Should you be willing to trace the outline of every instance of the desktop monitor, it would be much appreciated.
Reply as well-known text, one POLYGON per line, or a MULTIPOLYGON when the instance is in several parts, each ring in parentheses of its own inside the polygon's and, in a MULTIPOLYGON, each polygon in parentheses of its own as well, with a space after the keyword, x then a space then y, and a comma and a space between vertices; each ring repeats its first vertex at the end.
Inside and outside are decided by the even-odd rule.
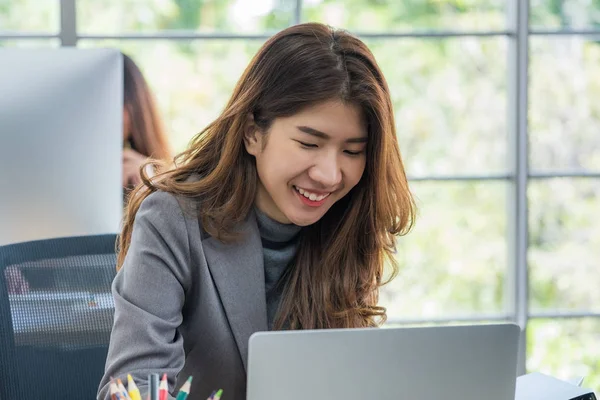
POLYGON ((112 49, 4 49, 0 48, 0 245, 49 238, 111 233, 118 232, 123 208, 122 175, 123 61, 120 51, 112 49))

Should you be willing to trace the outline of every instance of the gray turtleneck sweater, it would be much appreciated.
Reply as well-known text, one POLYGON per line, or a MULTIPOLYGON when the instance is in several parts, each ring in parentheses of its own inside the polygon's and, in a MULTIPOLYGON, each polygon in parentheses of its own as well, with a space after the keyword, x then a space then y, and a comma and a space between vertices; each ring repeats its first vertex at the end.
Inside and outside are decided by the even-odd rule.
POLYGON ((281 299, 282 291, 282 285, 277 284, 294 256, 297 249, 298 241, 298 234, 302 227, 292 224, 283 224, 272 219, 255 207, 257 222, 262 242, 264 258, 265 282, 265 286, 267 299, 267 318, 269 330, 272 329, 276 313, 281 299))

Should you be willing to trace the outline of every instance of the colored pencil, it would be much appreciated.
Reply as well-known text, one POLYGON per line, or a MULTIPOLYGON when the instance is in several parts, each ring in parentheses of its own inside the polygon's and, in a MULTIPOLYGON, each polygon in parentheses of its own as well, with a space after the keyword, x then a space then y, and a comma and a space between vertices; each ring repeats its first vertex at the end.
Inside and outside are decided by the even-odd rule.
POLYGON ((164 373, 161 381, 159 387, 159 400, 168 400, 168 386, 167 375, 168 374, 164 373))
POLYGON ((221 396, 222 396, 223 390, 221 389, 220 388, 214 396, 214 400, 220 400, 221 396))
POLYGON ((135 382, 130 374, 129 373, 127 377, 128 381, 128 393, 131 399, 132 400, 142 400, 140 391, 139 390, 135 382))
POLYGON ((150 373, 149 376, 148 380, 149 384, 149 400, 159 400, 159 375, 155 373, 150 373))
POLYGON ((125 387, 123 384, 122 380, 119 378, 117 380, 117 386, 119 390, 119 392, 121 396, 124 400, 131 400, 130 396, 129 396, 125 387))
POLYGON ((191 384, 193 378, 190 376, 182 386, 180 389, 176 398, 176 400, 186 400, 186 399, 190 392, 191 384))
POLYGON ((111 377, 110 387, 109 385, 111 400, 121 400, 119 394, 119 390, 117 385, 111 377))

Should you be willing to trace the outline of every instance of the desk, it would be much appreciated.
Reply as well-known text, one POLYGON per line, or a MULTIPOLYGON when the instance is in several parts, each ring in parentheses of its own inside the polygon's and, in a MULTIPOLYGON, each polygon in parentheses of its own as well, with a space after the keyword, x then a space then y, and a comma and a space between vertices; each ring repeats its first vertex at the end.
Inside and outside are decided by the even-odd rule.
POLYGON ((72 348, 89 347, 108 344, 113 323, 114 305, 112 293, 70 292, 32 292, 27 294, 9 295, 15 342, 16 346, 32 346, 72 348))

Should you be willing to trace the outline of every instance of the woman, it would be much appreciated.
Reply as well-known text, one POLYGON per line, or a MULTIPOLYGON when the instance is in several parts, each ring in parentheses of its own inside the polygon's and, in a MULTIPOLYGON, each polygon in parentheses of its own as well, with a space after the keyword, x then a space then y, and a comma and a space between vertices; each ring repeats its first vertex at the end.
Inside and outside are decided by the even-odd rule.
POLYGON ((131 196, 120 241, 119 270, 113 286, 116 314, 105 373, 98 398, 106 399, 109 379, 131 373, 145 391, 149 372, 168 373, 170 391, 180 386, 188 375, 194 375, 192 391, 199 398, 208 397, 212 389, 223 388, 228 399, 245 399, 248 337, 254 332, 272 329, 346 328, 375 327, 385 319, 385 309, 377 305, 379 287, 383 284, 384 260, 391 261, 396 237, 409 231, 415 211, 397 144, 389 88, 369 49, 353 35, 318 24, 301 24, 281 31, 264 44, 243 74, 222 114, 192 141, 188 150, 177 158, 176 167, 151 179, 143 175, 144 184, 131 196))
MULTIPOLYGON (((154 97, 141 71, 132 59, 123 53, 124 69, 124 100, 123 123, 123 139, 124 143, 123 158, 123 186, 127 193, 141 182, 140 168, 152 158, 165 161, 172 157, 162 122, 155 104, 154 97)), ((146 173, 153 175, 153 170, 149 167, 146 173)))

